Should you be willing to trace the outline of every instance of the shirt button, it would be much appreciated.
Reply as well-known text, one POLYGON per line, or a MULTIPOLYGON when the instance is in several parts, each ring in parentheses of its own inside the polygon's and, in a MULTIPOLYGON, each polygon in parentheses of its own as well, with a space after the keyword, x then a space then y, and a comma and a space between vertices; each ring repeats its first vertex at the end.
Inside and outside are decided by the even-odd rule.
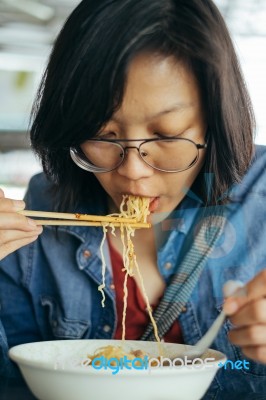
POLYGON ((105 325, 104 324, 103 331, 107 333, 110 332, 111 328, 109 325, 105 325))
POLYGON ((83 253, 84 258, 89 258, 91 256, 91 252, 89 250, 85 250, 83 253))
POLYGON ((187 311, 187 307, 185 306, 183 306, 181 310, 181 312, 186 312, 187 311))
POLYGON ((113 284, 114 283, 110 284, 110 289, 113 290, 115 289, 115 285, 113 284))
POLYGON ((165 263, 164 267, 167 271, 168 270, 172 268, 172 264, 170 262, 166 262, 168 263, 165 263))

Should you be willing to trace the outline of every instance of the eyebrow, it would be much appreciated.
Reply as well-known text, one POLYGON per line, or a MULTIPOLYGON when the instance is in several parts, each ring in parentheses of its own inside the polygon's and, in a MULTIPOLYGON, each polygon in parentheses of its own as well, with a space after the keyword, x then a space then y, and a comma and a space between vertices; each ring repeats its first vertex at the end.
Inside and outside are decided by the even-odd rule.
MULTIPOLYGON (((175 104, 169 108, 166 109, 158 112, 149 116, 148 116, 147 120, 151 120, 159 117, 163 115, 168 114, 174 112, 179 112, 192 107, 194 106, 194 103, 178 103, 176 104, 175 104)), ((119 122, 119 121, 120 120, 115 117, 111 117, 110 121, 119 122)))

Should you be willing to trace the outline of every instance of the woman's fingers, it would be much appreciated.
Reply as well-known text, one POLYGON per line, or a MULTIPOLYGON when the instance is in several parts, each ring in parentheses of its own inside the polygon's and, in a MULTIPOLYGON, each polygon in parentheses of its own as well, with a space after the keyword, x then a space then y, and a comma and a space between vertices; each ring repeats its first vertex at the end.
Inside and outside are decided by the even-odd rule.
POLYGON ((234 296, 232 296, 226 299, 224 305, 224 310, 227 315, 230 316, 234 314, 241 308, 245 305, 253 301, 261 298, 266 297, 266 270, 263 270, 258 274, 249 282, 245 286, 245 295, 243 295, 243 290, 241 290, 241 296, 237 296, 237 292, 234 296))
POLYGON ((244 355, 257 361, 261 363, 266 363, 266 345, 262 345, 260 346, 244 346, 242 347, 242 351, 244 355))
POLYGON ((21 200, 15 200, 6 198, 2 189, 0 189, 0 259, 4 258, 9 254, 18 249, 32 242, 37 239, 39 235, 42 231, 42 227, 36 225, 35 221, 20 214, 16 211, 23 210, 25 207, 25 202, 21 200))
POLYGON ((224 310, 228 317, 230 315, 230 321, 236 326, 228 333, 229 340, 235 345, 241 347, 242 352, 247 356, 262 363, 266 363, 266 269, 254 277, 251 281, 246 284, 244 288, 240 288, 238 294, 237 292, 225 300, 224 306, 224 310))
POLYGON ((0 246, 0 260, 2 259, 13 252, 24 246, 29 244, 34 241, 38 238, 38 235, 34 235, 36 236, 32 236, 25 238, 20 239, 4 244, 0 246))
POLYGON ((265 345, 266 347, 265 325, 252 325, 248 326, 239 328, 236 328, 230 331, 228 335, 230 340, 236 345, 241 347, 246 346, 251 346, 252 343, 252 347, 261 345, 265 345))
POLYGON ((230 317, 230 321, 236 326, 245 326, 254 325, 255 323, 262 324, 266 324, 266 298, 261 298, 256 301, 252 301, 244 306, 236 313, 230 317))
POLYGON ((228 335, 230 341, 235 345, 240 347, 243 354, 248 357, 261 363, 266 363, 266 334, 265 336, 266 329, 266 325, 258 325, 254 324, 256 325, 251 325, 247 327, 237 328, 230 331, 228 335))
POLYGON ((42 226, 37 226, 29 231, 17 230, 4 230, 0 229, 0 260, 4 258, 9 254, 18 249, 36 240, 43 230, 42 226))
POLYGON ((37 228, 35 221, 20 214, 16 212, 25 209, 25 202, 22 200, 16 200, 5 198, 4 193, 2 189, 0 189, 0 230, 10 230, 15 229, 13 230, 31 231, 37 228))
POLYGON ((1 188, 0 190, 0 213, 9 212, 14 212, 22 210, 25 208, 25 202, 22 200, 15 200, 7 198, 5 198, 4 193, 1 188))
POLYGON ((2 229, 3 230, 12 230, 31 231, 36 230, 37 226, 36 222, 32 219, 26 217, 20 214, 16 213, 6 212, 4 212, 0 214, 1 215, 0 220, 0 233, 2 229))
POLYGON ((1 231, 0 229, 0 240, 1 246, 10 242, 29 238, 39 236, 39 234, 41 234, 43 230, 42 226, 39 226, 35 228, 37 229, 31 230, 33 231, 26 232, 18 230, 5 230, 1 231))

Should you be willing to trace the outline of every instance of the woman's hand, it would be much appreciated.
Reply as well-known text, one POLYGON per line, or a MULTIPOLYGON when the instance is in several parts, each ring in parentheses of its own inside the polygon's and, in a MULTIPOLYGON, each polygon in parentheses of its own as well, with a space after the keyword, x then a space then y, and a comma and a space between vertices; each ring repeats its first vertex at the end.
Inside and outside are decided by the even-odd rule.
POLYGON ((39 235, 42 231, 42 227, 36 225, 36 224, 33 220, 26 217, 17 213, 17 211, 25 209, 25 205, 24 201, 7 199, 4 195, 4 193, 0 188, 0 260, 9 254, 22 247, 32 242, 37 239, 39 235))
POLYGON ((230 320, 236 327, 229 332, 229 340, 234 344, 240 347, 242 351, 246 356, 255 360, 261 363, 266 363, 266 270, 263 270, 248 283, 245 286, 245 292, 240 289, 240 296, 235 295, 226 299, 224 305, 224 311, 230 318, 230 320))

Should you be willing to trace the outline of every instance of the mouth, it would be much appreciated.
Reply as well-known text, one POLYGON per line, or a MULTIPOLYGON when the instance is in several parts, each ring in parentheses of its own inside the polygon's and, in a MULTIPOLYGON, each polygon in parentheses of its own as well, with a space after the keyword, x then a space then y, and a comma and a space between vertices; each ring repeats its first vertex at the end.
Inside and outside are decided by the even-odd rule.
POLYGON ((150 213, 154 213, 158 208, 159 207, 160 199, 158 196, 153 197, 138 193, 126 193, 123 195, 130 195, 138 197, 144 197, 149 199, 149 209, 150 213))
POLYGON ((159 207, 160 199, 159 197, 155 197, 150 199, 149 208, 150 213, 154 213, 158 208, 159 207))

